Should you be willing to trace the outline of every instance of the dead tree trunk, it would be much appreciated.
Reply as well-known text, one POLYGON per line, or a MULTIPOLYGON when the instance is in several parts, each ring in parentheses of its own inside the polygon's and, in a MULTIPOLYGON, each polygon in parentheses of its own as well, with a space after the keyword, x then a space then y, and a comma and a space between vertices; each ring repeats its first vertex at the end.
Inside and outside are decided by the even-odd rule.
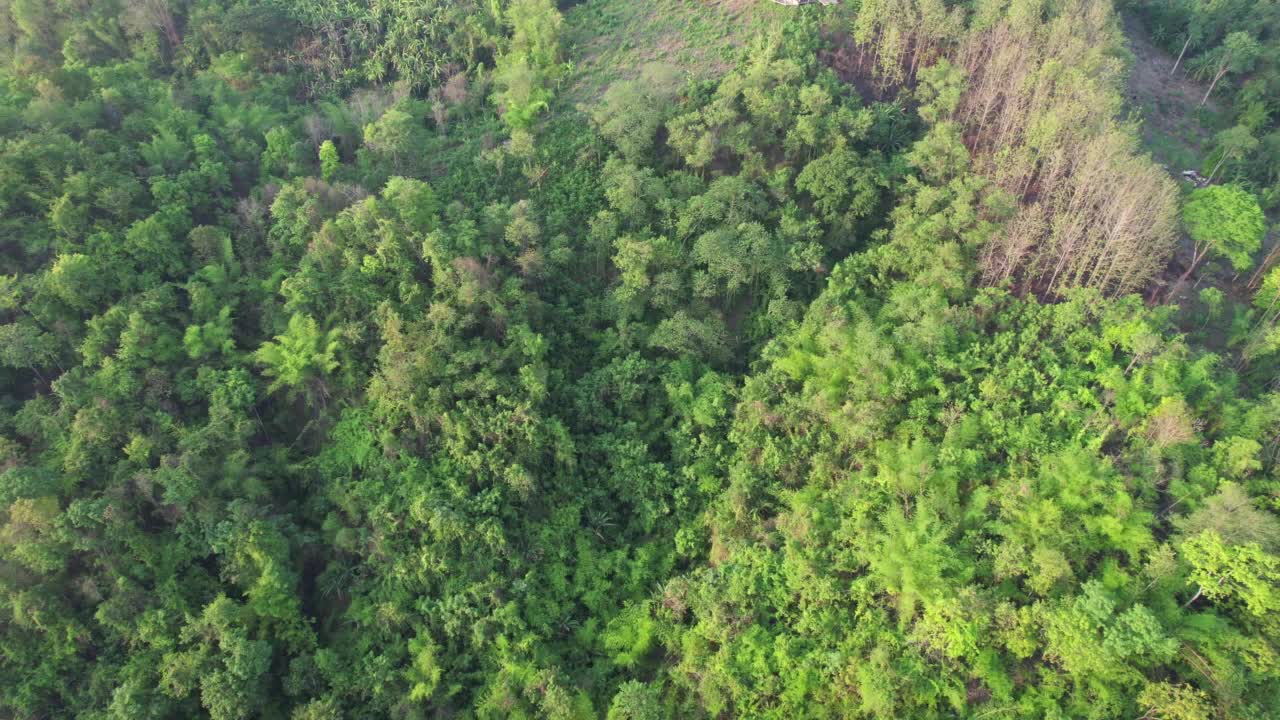
POLYGON ((1227 72, 1227 64, 1225 60, 1224 61, 1217 70, 1213 79, 1200 104, 1200 108, 1205 105, 1216 85, 1227 72))
POLYGON ((1211 182, 1220 168, 1228 157, 1229 153, 1224 150, 1207 179, 1209 183, 1211 182))
POLYGON ((1191 37, 1188 34, 1177 59, 1169 74, 1172 76, 1175 73, 1181 62, 1189 45, 1191 37))
POLYGON ((1256 290, 1262 278, 1275 262, 1280 253, 1280 240, 1274 244, 1249 280, 1247 287, 1252 290, 1256 290))
POLYGON ((1179 279, 1174 283, 1166 300, 1167 301, 1171 299, 1176 291, 1180 289, 1185 282, 1191 275, 1202 261, 1207 254, 1209 246, 1205 246, 1202 250, 1198 248, 1193 252, 1193 260, 1191 264, 1179 279))

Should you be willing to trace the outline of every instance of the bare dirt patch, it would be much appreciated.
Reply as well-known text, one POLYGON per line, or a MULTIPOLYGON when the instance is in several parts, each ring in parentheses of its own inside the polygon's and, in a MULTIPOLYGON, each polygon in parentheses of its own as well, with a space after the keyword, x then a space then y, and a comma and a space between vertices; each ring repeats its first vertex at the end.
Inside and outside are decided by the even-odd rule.
POLYGON ((874 57, 863 47, 857 45, 845 28, 835 28, 823 34, 829 44, 828 48, 820 51, 819 59, 834 71, 842 81, 852 86, 864 101, 888 101, 898 97, 902 87, 894 84, 885 85, 876 81, 874 70, 874 57))
POLYGON ((1144 143, 1158 161, 1165 165, 1175 175, 1182 170, 1199 168, 1211 139, 1211 134, 1201 121, 1202 116, 1215 113, 1218 107, 1212 97, 1203 109, 1198 107, 1206 87, 1185 74, 1185 62, 1176 72, 1170 73, 1176 58, 1150 42, 1147 30, 1138 18, 1128 15, 1124 21, 1128 47, 1135 57, 1127 88, 1128 102, 1143 120, 1142 131, 1144 143))

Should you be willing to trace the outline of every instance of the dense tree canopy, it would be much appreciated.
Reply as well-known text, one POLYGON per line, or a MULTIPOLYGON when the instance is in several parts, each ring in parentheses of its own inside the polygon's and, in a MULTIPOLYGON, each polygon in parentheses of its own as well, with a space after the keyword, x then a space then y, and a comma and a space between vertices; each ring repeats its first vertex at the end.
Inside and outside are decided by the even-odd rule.
MULTIPOLYGON (((0 716, 19 718, 610 718, 1043 718, 1260 720, 1280 716, 1280 394, 1280 271, 1262 262, 1255 282, 1202 287, 1182 307, 1157 302, 1180 244, 1195 247, 1187 277, 1209 256, 1246 271, 1262 251, 1276 166, 1252 162, 1268 103, 1223 139, 1218 184, 1184 193, 1142 150, 1124 111, 1121 26, 1111 3, 897 0, 735 10, 765 19, 720 59, 647 49, 596 88, 582 29, 617 1, 314 0, 7 0, 0 2, 0 716)), ((1242 30, 1249 3, 1153 4, 1217 94, 1264 98, 1274 54, 1273 13, 1242 30)))

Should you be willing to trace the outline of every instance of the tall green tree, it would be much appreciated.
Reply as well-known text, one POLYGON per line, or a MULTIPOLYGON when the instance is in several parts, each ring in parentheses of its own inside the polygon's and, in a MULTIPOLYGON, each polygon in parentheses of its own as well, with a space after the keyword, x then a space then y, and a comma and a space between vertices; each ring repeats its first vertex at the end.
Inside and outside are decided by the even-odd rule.
POLYGON ((1265 219, 1255 197, 1245 189, 1234 185, 1215 185, 1193 191, 1183 207, 1182 218, 1187 232, 1195 245, 1192 260, 1181 279, 1185 281, 1211 253, 1225 258, 1236 271, 1243 271, 1251 265, 1265 233, 1265 219))

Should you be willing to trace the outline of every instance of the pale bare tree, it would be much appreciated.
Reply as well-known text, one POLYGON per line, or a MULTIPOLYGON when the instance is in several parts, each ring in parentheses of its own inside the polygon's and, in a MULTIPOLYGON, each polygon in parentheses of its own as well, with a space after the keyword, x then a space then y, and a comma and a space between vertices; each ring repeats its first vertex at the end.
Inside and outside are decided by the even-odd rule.
POLYGON ((126 0, 122 17, 123 24, 137 33, 147 29, 157 29, 163 34, 170 49, 176 49, 181 43, 181 37, 168 0, 126 0))

